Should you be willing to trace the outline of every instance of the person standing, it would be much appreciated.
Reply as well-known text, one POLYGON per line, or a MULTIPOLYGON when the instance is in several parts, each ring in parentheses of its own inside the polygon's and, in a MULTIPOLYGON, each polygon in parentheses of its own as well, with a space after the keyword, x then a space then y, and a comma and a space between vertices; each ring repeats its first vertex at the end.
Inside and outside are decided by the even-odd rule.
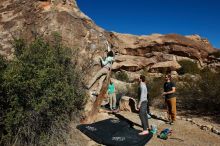
POLYGON ((176 98, 174 93, 176 92, 175 84, 172 82, 171 81, 171 75, 169 74, 165 76, 165 82, 163 87, 164 89, 164 91, 162 95, 165 97, 165 103, 167 107, 167 113, 168 123, 172 125, 173 125, 176 120, 176 98))
POLYGON ((112 80, 111 78, 110 83, 108 86, 108 91, 107 89, 109 99, 109 103, 110 107, 111 110, 115 110, 116 108, 116 97, 115 90, 115 86, 112 80))
POLYGON ((149 134, 149 126, 148 119, 146 115, 147 111, 147 101, 148 103, 147 96, 147 88, 145 82, 145 76, 141 75, 140 76, 139 80, 140 84, 140 90, 139 101, 138 105, 139 115, 142 125, 143 129, 143 131, 138 134, 140 135, 144 135, 149 134))

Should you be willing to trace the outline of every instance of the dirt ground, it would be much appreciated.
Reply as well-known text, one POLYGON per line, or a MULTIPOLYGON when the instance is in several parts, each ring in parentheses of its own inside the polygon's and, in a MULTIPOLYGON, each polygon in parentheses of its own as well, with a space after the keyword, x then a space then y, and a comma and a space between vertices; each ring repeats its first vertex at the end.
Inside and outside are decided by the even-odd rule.
MULTIPOLYGON (((164 140, 157 138, 157 134, 155 134, 153 138, 145 145, 150 146, 220 146, 220 135, 215 134, 211 132, 202 130, 197 126, 187 121, 178 119, 176 123, 173 125, 169 125, 164 122, 164 121, 156 119, 150 118, 149 123, 151 126, 152 124, 157 125, 158 131, 158 135, 160 131, 161 131, 165 128, 169 128, 173 130, 173 132, 171 136, 170 136, 168 140, 164 140)), ((123 111, 124 112, 122 112, 117 113, 124 117, 132 121, 138 125, 140 125, 140 120, 137 114, 123 111)), ((87 142, 86 146, 100 146, 100 144, 98 144, 83 134, 79 131, 80 135, 82 135, 81 142, 83 141, 87 142)), ((104 113, 100 113, 98 116, 97 121, 109 118, 118 118, 114 116, 115 115, 104 113)), ((137 129, 141 129, 141 127, 140 126, 136 126, 133 128, 137 129)), ((80 146, 79 145, 75 143, 75 144, 72 145, 80 146)), ((200 119, 200 123, 204 120, 200 119)))

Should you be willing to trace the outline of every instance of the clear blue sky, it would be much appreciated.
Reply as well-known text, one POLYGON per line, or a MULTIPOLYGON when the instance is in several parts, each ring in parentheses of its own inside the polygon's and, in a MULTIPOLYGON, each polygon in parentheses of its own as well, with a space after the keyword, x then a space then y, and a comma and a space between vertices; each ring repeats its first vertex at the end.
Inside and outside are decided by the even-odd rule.
POLYGON ((77 3, 81 10, 82 11, 91 18, 92 18, 95 23, 108 31, 114 31, 123 33, 127 33, 141 35, 148 35, 154 33, 166 34, 171 33, 176 33, 180 34, 185 35, 197 34, 203 37, 208 39, 215 48, 220 48, 220 0, 77 0, 77 3))

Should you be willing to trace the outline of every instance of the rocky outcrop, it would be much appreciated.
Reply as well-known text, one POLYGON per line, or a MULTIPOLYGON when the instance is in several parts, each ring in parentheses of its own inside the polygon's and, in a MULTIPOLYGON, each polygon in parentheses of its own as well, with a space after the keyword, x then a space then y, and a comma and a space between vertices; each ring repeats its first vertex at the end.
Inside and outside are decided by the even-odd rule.
POLYGON ((206 41, 205 43, 203 39, 196 39, 176 34, 171 34, 165 35, 155 34, 148 36, 137 36, 128 34, 124 34, 114 33, 114 36, 118 38, 119 41, 118 48, 120 48, 122 54, 130 55, 143 56, 149 55, 149 53, 156 52, 162 52, 168 54, 172 54, 174 55, 188 57, 194 59, 204 59, 209 55, 207 54, 215 51, 215 50, 211 45, 211 44, 206 41))
POLYGON ((160 62, 176 60, 195 60, 199 62, 199 65, 204 66, 206 62, 207 63, 206 65, 211 62, 208 62, 209 54, 214 52, 216 51, 208 41, 207 39, 202 39, 200 36, 196 35, 188 36, 184 36, 176 34, 160 35, 162 34, 154 34, 147 36, 139 36, 127 34, 113 33, 112 37, 113 36, 117 38, 119 40, 117 44, 118 45, 117 47, 120 53, 124 55, 131 55, 144 57, 151 58, 153 57, 156 58, 157 62, 160 62))
POLYGON ((159 72, 156 70, 160 70, 162 68, 167 68, 171 70, 169 71, 174 71, 180 69, 178 68, 182 68, 181 67, 177 61, 163 61, 165 62, 161 62, 155 63, 155 64, 151 66, 150 70, 152 71, 150 72, 159 72))
POLYGON ((99 51, 102 52, 104 48, 106 48, 105 44, 106 40, 103 29, 95 25, 92 20, 81 12, 76 5, 75 0, 71 2, 71 5, 67 4, 63 4, 62 0, 53 3, 49 2, 32 0, 27 1, 23 0, 19 1, 15 0, 2 0, 0 6, 0 32, 1 30, 0 39, 1 37, 0 46, 0 53, 10 58, 14 57, 13 56, 13 49, 11 44, 11 40, 13 40, 13 37, 23 37, 24 39, 31 40, 37 36, 40 36, 50 40, 54 32, 56 32, 60 34, 62 38, 65 45, 72 48, 80 48, 81 56, 90 56, 87 54, 92 54, 91 52, 99 51))
MULTIPOLYGON (((40 36, 50 41, 55 31, 60 34, 63 42, 66 46, 74 49, 78 48, 80 51, 79 56, 79 62, 83 63, 89 60, 94 60, 93 66, 90 70, 88 76, 94 75, 94 73, 101 67, 94 64, 98 62, 96 58, 100 55, 103 56, 107 47, 106 42, 108 43, 117 54, 113 66, 113 71, 123 70, 131 72, 136 72, 142 70, 150 71, 158 66, 161 68, 165 68, 170 67, 177 70, 179 67, 176 63, 172 63, 172 65, 167 65, 168 61, 191 60, 199 62, 201 66, 210 64, 210 56, 208 55, 216 51, 212 46, 207 39, 204 39, 197 35, 185 36, 174 34, 161 35, 161 34, 144 35, 140 36, 128 34, 124 34, 113 32, 108 32, 95 24, 90 18, 80 11, 75 0, 67 0, 65 4, 62 0, 28 0, 30 1, 23 0, 19 1, 15 0, 2 0, 0 4, 0 53, 9 59, 13 59, 13 49, 11 41, 15 37, 22 37, 27 40, 33 40, 36 36, 40 36)), ((213 58, 211 61, 215 60, 215 64, 219 64, 217 59, 213 58)))
MULTIPOLYGON (((162 76, 159 73, 161 68, 172 68, 173 72, 181 66, 175 61, 184 60, 189 60, 199 62, 201 66, 205 65, 212 66, 212 65, 220 67, 220 60, 209 55, 216 51, 206 39, 204 39, 197 35, 188 36, 184 36, 176 34, 170 34, 166 35, 156 34, 139 36, 135 35, 112 32, 108 32, 95 24, 90 18, 80 11, 75 0, 66 0, 69 2, 63 2, 63 0, 1 0, 0 5, 0 54, 5 56, 8 59, 14 59, 13 53, 14 51, 12 42, 14 38, 21 37, 29 42, 39 36, 53 43, 53 36, 58 33, 62 37, 62 41, 64 45, 70 48, 74 51, 79 50, 78 60, 79 66, 87 70, 85 78, 85 82, 92 78, 101 67, 99 63, 98 56, 104 56, 108 44, 116 54, 115 61, 113 64, 112 71, 120 71, 122 70, 128 73, 129 81, 137 79, 142 72, 143 71, 154 72, 147 74, 156 77, 162 76), (210 65, 210 62, 215 63, 210 65)), ((116 80, 113 80, 117 88, 116 90, 125 93, 133 88, 134 84, 127 83, 116 80)), ((91 111, 91 107, 97 106, 92 113, 94 116, 97 112, 97 108, 99 104, 94 105, 93 102, 86 107, 85 111, 91 111)), ((104 96, 103 94, 99 96, 104 96)))
POLYGON ((157 62, 157 59, 154 57, 148 58, 140 56, 128 55, 117 55, 115 59, 115 63, 113 65, 112 69, 114 70, 118 70, 120 69, 130 71, 137 71, 142 69, 148 66, 157 62))

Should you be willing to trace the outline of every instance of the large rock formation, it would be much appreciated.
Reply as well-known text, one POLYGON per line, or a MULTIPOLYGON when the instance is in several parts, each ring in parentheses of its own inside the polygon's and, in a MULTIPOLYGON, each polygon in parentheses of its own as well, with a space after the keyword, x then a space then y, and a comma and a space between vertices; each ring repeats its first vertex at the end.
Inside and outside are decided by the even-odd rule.
MULTIPOLYGON (((106 41, 110 44, 117 55, 113 66, 113 70, 124 70, 134 72, 144 69, 148 71, 157 70, 156 67, 160 68, 163 67, 171 67, 175 69, 179 68, 177 61, 180 60, 190 60, 199 62, 201 66, 209 64, 210 60, 209 54, 217 51, 212 46, 207 39, 204 39, 197 35, 185 36, 174 34, 163 35, 157 34, 139 36, 127 34, 122 34, 114 32, 108 32, 98 26, 87 16, 79 10, 75 0, 69 0, 65 3, 61 0, 6 0, 1 0, 0 5, 0 53, 9 59, 13 59, 13 48, 11 44, 12 37, 23 37, 24 39, 31 40, 37 36, 41 36, 49 40, 54 32, 58 32, 62 36, 63 42, 66 46, 73 48, 79 48, 80 52, 80 61, 82 62, 89 59, 94 60, 94 65, 97 64, 97 55, 103 55, 106 48, 106 41), (169 63, 161 63, 168 61, 169 63), (171 65, 169 61, 171 61, 173 65, 171 65)), ((94 72, 101 67, 97 66, 91 68, 90 75, 94 75, 94 72)))
POLYGON ((160 35, 162 34, 155 34, 148 36, 137 36, 128 34, 124 34, 114 33, 111 35, 114 40, 118 40, 115 45, 116 45, 120 54, 127 55, 139 56, 149 58, 153 58, 151 57, 157 58, 157 62, 167 61, 178 60, 187 59, 191 59, 196 60, 200 62, 200 65, 203 65, 203 63, 208 63, 208 58, 209 54, 214 52, 216 51, 206 39, 203 39, 197 35, 187 36, 183 36, 176 34, 160 35))
POLYGON ((27 0, 20 1, 14 0, 2 0, 0 6, 0 32, 1 30, 0 39, 1 37, 0 46, 0 53, 10 58, 13 56, 13 49, 10 42, 13 37, 22 37, 28 40, 31 40, 38 35, 43 37, 49 40, 51 36, 54 32, 58 32, 63 38, 63 43, 69 47, 74 48, 80 48, 81 53, 87 54, 88 57, 89 51, 93 51, 100 50, 105 47, 104 43, 106 39, 103 34, 104 30, 94 24, 92 20, 81 12, 74 1, 71 2, 71 5, 67 4, 63 4, 62 0, 53 3, 45 1, 27 0))
MULTIPOLYGON (((195 62, 199 62, 201 66, 210 65, 210 63, 220 64, 220 60, 208 55, 216 51, 206 39, 204 39, 197 35, 187 36, 183 36, 176 34, 160 35, 162 34, 154 34, 147 36, 139 36, 127 34, 122 34, 114 32, 108 32, 98 26, 87 16, 79 10, 75 0, 1 0, 0 5, 0 54, 10 59, 14 58, 13 54, 14 50, 11 42, 13 38, 20 37, 29 41, 30 41, 39 36, 53 43, 52 38, 54 33, 58 33, 61 35, 63 44, 74 50, 79 50, 78 61, 80 66, 88 70, 85 79, 91 79, 100 67, 98 56, 104 56, 107 46, 112 46, 112 50, 116 53, 115 61, 112 70, 117 71, 123 70, 129 77, 129 81, 134 81, 144 71, 152 72, 157 78, 161 68, 171 68, 171 71, 174 71, 180 67, 177 61, 182 60, 190 60, 195 62), (88 66, 84 65, 89 62, 88 66)), ((129 84, 115 80, 114 81, 119 90, 125 92, 126 88, 132 86, 129 84)), ((94 107, 90 113, 96 114, 98 105, 95 104, 87 109, 94 107)))

